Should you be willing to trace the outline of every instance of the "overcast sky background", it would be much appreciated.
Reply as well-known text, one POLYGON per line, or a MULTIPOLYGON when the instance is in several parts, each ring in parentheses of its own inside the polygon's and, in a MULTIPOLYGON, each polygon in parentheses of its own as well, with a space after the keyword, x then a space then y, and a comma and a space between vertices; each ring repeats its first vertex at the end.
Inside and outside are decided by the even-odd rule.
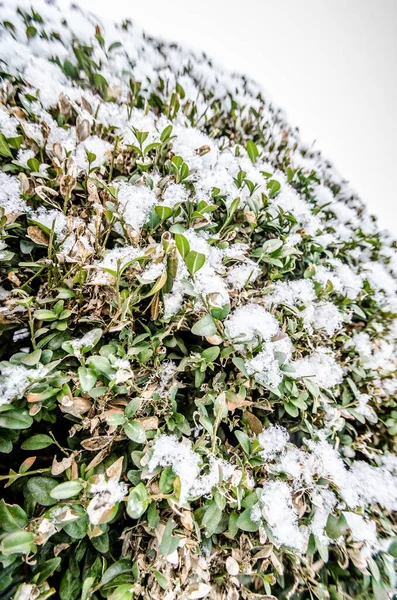
POLYGON ((261 83, 275 103, 285 109, 289 123, 300 128, 303 139, 308 142, 316 140, 317 146, 359 193, 372 212, 378 216, 382 227, 388 228, 397 234, 397 197, 395 180, 397 172, 397 0, 198 0, 149 0, 74 0, 78 5, 91 11, 103 18, 119 19, 127 17, 141 25, 148 33, 185 44, 196 50, 203 50, 228 69, 247 73, 261 83))

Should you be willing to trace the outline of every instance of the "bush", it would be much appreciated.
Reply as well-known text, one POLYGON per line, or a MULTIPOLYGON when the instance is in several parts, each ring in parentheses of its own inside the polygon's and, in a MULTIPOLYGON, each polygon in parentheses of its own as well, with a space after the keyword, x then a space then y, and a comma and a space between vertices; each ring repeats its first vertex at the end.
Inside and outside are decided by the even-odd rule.
POLYGON ((396 432, 397 250, 392 237, 379 229, 353 191, 319 152, 304 144, 253 81, 218 70, 207 58, 146 37, 129 22, 105 26, 75 8, 62 13, 53 5, 8 1, 1 9, 0 63, 2 80, 0 113, 1 313, 0 413, 3 497, 0 504, 0 598, 81 600, 180 599, 387 599, 395 588, 397 479, 396 432))

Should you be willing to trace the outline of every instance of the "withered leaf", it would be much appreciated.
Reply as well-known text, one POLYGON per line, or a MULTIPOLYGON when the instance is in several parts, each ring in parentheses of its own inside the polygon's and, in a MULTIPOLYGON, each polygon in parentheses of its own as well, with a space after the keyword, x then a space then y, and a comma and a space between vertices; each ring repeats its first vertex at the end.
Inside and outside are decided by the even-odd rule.
POLYGON ((262 432, 263 428, 263 426, 261 422, 258 417, 257 417, 252 413, 247 410, 246 412, 245 410, 245 415, 250 428, 256 434, 258 434, 262 432))
POLYGON ((158 429, 158 419, 155 415, 150 417, 139 418, 135 420, 139 422, 142 424, 142 425, 145 431, 156 430, 158 429))
POLYGON ((98 453, 86 467, 86 471, 88 471, 92 469, 101 463, 107 455, 108 454, 108 450, 109 449, 105 448, 98 453))
POLYGON ((52 475, 56 476, 61 474, 62 473, 68 468, 70 468, 72 464, 73 458, 72 456, 68 457, 65 457, 60 461, 58 463, 56 455, 54 457, 52 465, 51 470, 52 475))
POLYGON ((81 444, 85 450, 92 451, 101 450, 107 447, 111 442, 112 438, 105 436, 96 436, 82 441, 81 444))
POLYGON ((123 457, 121 457, 115 461, 111 466, 107 468, 106 473, 107 477, 111 478, 112 477, 117 477, 117 479, 119 479, 121 475, 122 471, 123 461, 123 457))
POLYGON ((37 226, 29 226, 27 229, 27 233, 29 238, 34 242, 37 244, 47 246, 49 245, 49 240, 47 235, 37 226))
POLYGON ((88 399, 80 397, 74 397, 69 399, 67 403, 62 403, 60 406, 61 411, 65 413, 70 414, 77 417, 89 411, 93 403, 88 399))

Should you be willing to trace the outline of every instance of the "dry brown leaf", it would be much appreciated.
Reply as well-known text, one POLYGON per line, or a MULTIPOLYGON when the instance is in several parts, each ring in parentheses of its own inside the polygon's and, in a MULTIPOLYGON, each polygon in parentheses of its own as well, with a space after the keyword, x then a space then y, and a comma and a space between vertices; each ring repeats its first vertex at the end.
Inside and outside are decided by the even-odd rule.
POLYGON ((202 582, 198 584, 192 584, 188 589, 188 599, 191 600, 199 600, 206 597, 211 591, 211 585, 202 582))
POLYGON ((208 336, 205 338, 207 342, 211 344, 212 345, 220 345, 223 341, 222 337, 218 335, 214 335, 212 336, 208 336))
POLYGON ((99 203, 100 201, 97 189, 97 185, 95 183, 92 179, 88 179, 87 184, 88 197, 88 201, 91 202, 99 203))
POLYGON ((250 428, 253 432, 253 433, 258 434, 262 432, 263 428, 263 426, 260 420, 252 413, 248 411, 245 411, 245 415, 250 428))
POLYGON ((226 560, 226 564, 225 562, 227 572, 232 576, 237 576, 239 573, 239 566, 236 560, 231 556, 229 556, 226 560))
POLYGON ((92 469, 101 463, 107 455, 108 453, 107 447, 99 452, 87 466, 85 470, 86 470, 86 472, 92 469))
POLYGON ((34 416, 38 414, 41 411, 42 405, 38 403, 37 404, 33 404, 29 409, 29 414, 30 416, 34 416))
POLYGON ((182 522, 183 527, 189 531, 192 531, 193 527, 193 519, 192 515, 190 511, 184 511, 181 517, 180 518, 181 524, 182 522))
POLYGON ((16 276, 15 272, 12 271, 8 273, 7 277, 15 286, 19 287, 21 282, 20 281, 18 277, 16 276))
POLYGON ((74 397, 72 398, 68 397, 66 401, 62 400, 62 403, 60 404, 60 408, 62 412, 78 417, 87 412, 91 409, 92 403, 91 401, 85 398, 79 397, 74 397))
POLYGON ((253 405, 253 402, 246 400, 241 396, 237 394, 233 398, 229 398, 227 401, 227 405, 229 412, 233 412, 237 409, 243 407, 247 407, 253 405))
POLYGON ((38 402, 40 399, 41 393, 32 393, 32 392, 27 395, 27 401, 31 403, 32 402, 38 402))
POLYGON ((52 464, 51 471, 52 475, 56 476, 61 474, 62 473, 67 469, 71 467, 73 458, 72 456, 66 457, 65 457, 60 461, 58 463, 56 455, 54 458, 52 464))
POLYGON ((30 239, 37 244, 45 246, 49 246, 49 240, 47 235, 37 226, 29 226, 27 229, 27 234, 30 239))
POLYGON ((53 551, 55 557, 56 557, 63 551, 69 548, 70 546, 70 544, 66 543, 55 545, 53 551))
POLYGON ((91 451, 101 450, 107 447, 111 443, 112 439, 106 436, 95 436, 97 437, 90 438, 82 441, 81 444, 84 449, 91 451))
POLYGON ((152 417, 138 418, 137 417, 136 421, 140 422, 142 425, 145 431, 157 430, 158 428, 158 418, 155 416, 150 416, 152 417))
POLYGON ((107 468, 106 473, 106 474, 108 478, 115 477, 120 478, 122 472, 123 462, 123 458, 122 456, 114 462, 111 466, 107 468))

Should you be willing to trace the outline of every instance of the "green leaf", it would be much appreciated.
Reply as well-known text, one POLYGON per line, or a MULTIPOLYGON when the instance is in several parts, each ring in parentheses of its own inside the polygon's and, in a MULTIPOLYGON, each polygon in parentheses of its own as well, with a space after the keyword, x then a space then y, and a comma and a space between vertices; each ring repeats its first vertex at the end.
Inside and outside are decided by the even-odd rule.
POLYGON ((80 578, 73 575, 72 571, 69 568, 62 577, 59 590, 59 594, 60 600, 77 600, 80 593, 81 587, 81 582, 80 578))
POLYGON ((167 206, 159 205, 155 207, 155 211, 156 213, 162 221, 169 219, 172 215, 173 214, 173 210, 169 207, 167 206))
POLYGON ((79 600, 87 600, 90 596, 90 592, 92 589, 95 581, 94 577, 90 576, 85 579, 83 583, 81 596, 79 600))
POLYGON ((124 424, 125 422, 125 418, 123 414, 119 412, 111 414, 105 418, 108 425, 112 427, 116 427, 124 424))
POLYGON ((44 309, 39 309, 34 312, 34 318, 41 321, 48 321, 48 322, 57 320, 58 318, 57 314, 54 312, 50 310, 44 309))
POLYGON ((94 85, 103 93, 101 94, 106 94, 106 89, 107 91, 108 84, 105 78, 99 73, 95 73, 93 76, 94 85))
POLYGON ((1 498, 0 505, 0 524, 4 531, 9 532, 19 530, 25 527, 28 522, 28 518, 24 510, 20 506, 7 504, 1 498))
POLYGON ((190 171, 188 165, 184 162, 183 162, 180 168, 180 179, 181 181, 185 179, 189 176, 190 171))
POLYGON ((109 583, 117 577, 121 575, 127 574, 131 574, 132 568, 131 560, 127 559, 120 559, 109 566, 104 572, 102 576, 101 583, 103 586, 109 583))
POLYGON ((132 600, 133 598, 132 586, 129 582, 128 584, 122 584, 118 586, 114 590, 108 597, 108 600, 132 600))
POLYGON ((8 454, 12 452, 13 446, 12 441, 9 439, 4 438, 0 438, 0 453, 8 454))
POLYGON ((130 418, 140 409, 142 402, 141 398, 137 397, 138 398, 133 398, 128 404, 125 409, 124 413, 126 418, 130 418))
POLYGON ((23 450, 37 450, 45 448, 49 446, 54 443, 53 439, 49 436, 44 434, 36 434, 27 439, 20 445, 23 450))
POLYGON ((172 553, 178 548, 180 540, 179 536, 172 536, 173 523, 174 524, 172 519, 168 519, 162 538, 160 546, 160 552, 163 556, 167 556, 172 553))
POLYGON ((162 143, 164 143, 170 138, 172 131, 173 127, 174 126, 170 125, 166 127, 161 134, 160 139, 162 143))
POLYGON ((88 528, 89 523, 87 514, 85 510, 82 506, 78 505, 72 505, 71 507, 79 516, 78 518, 72 521, 65 523, 63 527, 63 531, 74 540, 78 540, 82 539, 86 536, 88 528))
POLYGON ((56 557, 48 560, 43 564, 40 567, 38 574, 35 575, 34 580, 35 583, 41 583, 45 581, 60 567, 62 559, 60 557, 56 557))
POLYGON ((259 528, 259 523, 252 521, 251 516, 252 508, 246 508, 239 516, 236 522, 237 527, 240 529, 247 532, 256 532, 259 528))
POLYGON ((281 186, 281 184, 276 180, 272 179, 267 182, 267 185, 271 198, 273 196, 280 190, 281 186))
POLYGON ((3 133, 0 133, 0 155, 4 157, 8 157, 13 158, 13 156, 6 139, 3 133))
POLYGON ((207 314, 194 324, 191 331, 195 335, 206 337, 214 335, 218 332, 217 331, 214 319, 208 314, 207 314))
POLYGON ((121 42, 116 41, 111 44, 108 49, 108 53, 110 53, 112 50, 122 46, 121 42))
POLYGON ((247 142, 246 149, 249 157, 253 163, 255 163, 259 155, 259 153, 256 144, 252 141, 250 140, 247 142))
POLYGON ((146 433, 144 428, 142 424, 137 421, 130 421, 124 424, 124 431, 128 438, 136 443, 141 444, 146 441, 146 433))
POLYGON ((79 367, 78 372, 80 383, 81 388, 83 392, 88 392, 96 385, 97 377, 93 371, 88 368, 84 367, 79 367))
POLYGON ((51 498, 62 500, 63 499, 67 499, 78 495, 83 488, 82 483, 76 480, 74 481, 68 481, 60 484, 53 488, 50 493, 51 498))
POLYGON ((142 146, 142 145, 147 138, 149 134, 148 132, 145 132, 137 130, 135 127, 132 127, 134 134, 139 144, 142 146))
POLYGON ((95 549, 99 552, 103 554, 105 554, 109 552, 110 543, 109 540, 109 536, 106 532, 101 535, 93 538, 91 538, 91 542, 95 549))
POLYGON ((175 242, 178 250, 182 257, 184 258, 189 254, 190 250, 190 245, 186 237, 180 233, 176 233, 175 236, 175 242))
POLYGON ((15 137, 9 137, 7 138, 7 142, 9 147, 15 150, 17 150, 19 149, 21 145, 23 140, 23 136, 19 135, 15 137))
POLYGON ((332 539, 337 539, 343 535, 346 530, 348 526, 346 519, 342 513, 339 518, 332 516, 334 515, 329 514, 328 517, 325 530, 328 536, 332 539))
POLYGON ((284 405, 286 412, 293 417, 297 417, 299 414, 299 409, 291 402, 286 402, 284 405))
POLYGON ((39 504, 43 506, 51 506, 56 503, 56 500, 51 496, 51 492, 58 484, 56 480, 48 477, 42 476, 38 476, 28 479, 26 486, 32 498, 39 504))
POLYGON ((31 171, 38 172, 39 172, 40 164, 40 163, 36 158, 32 158, 27 161, 27 165, 31 171))
POLYGON ((147 509, 149 505, 149 497, 147 489, 145 485, 141 481, 137 486, 130 490, 130 491, 127 503, 127 512, 130 517, 134 519, 138 519, 144 514, 147 509))
POLYGON ((169 582, 167 578, 163 574, 156 570, 154 570, 153 573, 156 578, 157 581, 162 589, 165 590, 168 588, 169 582))
POLYGON ((40 349, 36 349, 35 351, 20 358, 20 362, 24 365, 29 366, 34 366, 38 364, 40 360, 42 354, 42 350, 40 349))
POLYGON ((394 538, 394 539, 388 548, 388 553, 392 556, 397 559, 397 538, 394 538))
POLYGON ((320 556, 324 563, 327 563, 329 558, 328 545, 327 545, 320 540, 316 535, 315 537, 314 535, 316 548, 319 553, 320 556))
POLYGON ((226 304, 221 307, 211 307, 210 310, 211 316, 215 318, 213 319, 219 320, 223 320, 226 318, 230 311, 230 304, 226 304))
POLYGON ((26 554, 33 551, 35 547, 34 544, 34 538, 32 533, 25 531, 16 531, 5 536, 2 541, 1 546, 1 552, 6 556, 13 554, 26 554))
POLYGON ((147 515, 148 523, 151 529, 156 529, 160 522, 160 516, 158 511, 154 502, 150 504, 147 515))
POLYGON ((209 362, 213 362, 214 361, 218 358, 220 351, 219 347, 218 346, 214 346, 209 348, 208 348, 201 353, 202 358, 209 362))
POLYGON ((87 364, 91 365, 98 371, 104 375, 109 379, 112 379, 115 375, 116 371, 112 367, 109 361, 106 357, 99 355, 91 355, 87 360, 87 364))
POLYGON ((304 384, 307 389, 314 398, 317 398, 320 394, 320 389, 317 383, 311 379, 307 378, 304 379, 304 384))
POLYGON ((222 517, 222 511, 215 502, 212 502, 206 510, 203 516, 202 521, 202 525, 206 528, 208 536, 212 536, 216 529, 216 528, 220 521, 222 517))
POLYGON ((262 246, 262 252, 266 254, 271 254, 275 252, 283 246, 283 241, 279 239, 269 239, 264 242, 262 246))
POLYGON ((0 414, 0 426, 6 429, 19 430, 26 429, 30 427, 33 423, 33 419, 26 410, 14 409, 16 410, 11 410, 4 413, 0 414))
POLYGON ((202 268, 206 260, 205 255, 194 251, 190 251, 185 258, 185 262, 188 269, 191 275, 193 275, 202 268))
POLYGON ((244 431, 240 430, 235 430, 234 432, 240 444, 247 455, 251 454, 250 453, 250 446, 251 448, 250 439, 249 437, 244 431))
POLYGON ((245 377, 249 378, 249 375, 246 369, 245 364, 245 360, 240 357, 234 357, 233 356, 232 361, 237 368, 242 372, 245 377))

